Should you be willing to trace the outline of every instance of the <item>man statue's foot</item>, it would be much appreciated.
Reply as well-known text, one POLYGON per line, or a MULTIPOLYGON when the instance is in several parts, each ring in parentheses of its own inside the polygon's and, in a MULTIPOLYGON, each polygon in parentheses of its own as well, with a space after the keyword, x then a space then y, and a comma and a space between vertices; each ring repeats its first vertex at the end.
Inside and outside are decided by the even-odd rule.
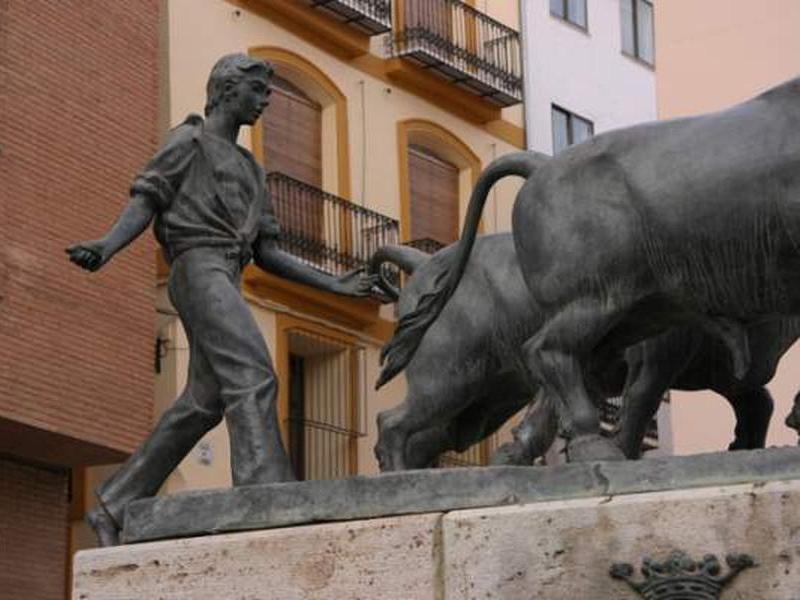
POLYGON ((97 536, 99 545, 103 547, 115 546, 120 544, 120 530, 115 521, 107 513, 102 507, 95 507, 87 513, 86 518, 87 523, 93 528, 97 536))
POLYGON ((566 451, 568 462, 612 461, 625 460, 625 456, 621 449, 611 440, 598 434, 589 434, 591 435, 574 436, 568 443, 566 451))

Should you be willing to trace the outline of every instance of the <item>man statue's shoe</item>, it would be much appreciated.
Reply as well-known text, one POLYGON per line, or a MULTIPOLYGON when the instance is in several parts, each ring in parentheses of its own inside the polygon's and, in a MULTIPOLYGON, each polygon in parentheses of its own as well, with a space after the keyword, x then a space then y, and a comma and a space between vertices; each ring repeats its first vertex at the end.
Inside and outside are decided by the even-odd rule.
POLYGON ((99 545, 103 547, 115 546, 120 544, 120 529, 117 524, 103 508, 98 506, 89 511, 86 516, 86 521, 94 530, 97 536, 99 545))

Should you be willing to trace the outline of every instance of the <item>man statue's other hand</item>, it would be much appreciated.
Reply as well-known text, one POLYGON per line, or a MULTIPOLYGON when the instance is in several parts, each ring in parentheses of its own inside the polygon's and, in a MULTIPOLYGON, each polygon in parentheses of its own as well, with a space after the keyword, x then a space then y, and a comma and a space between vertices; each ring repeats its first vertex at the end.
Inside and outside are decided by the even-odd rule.
POLYGON ((340 276, 337 280, 335 291, 340 294, 349 296, 364 297, 368 296, 372 293, 372 289, 379 281, 379 277, 377 274, 371 275, 366 275, 363 268, 358 268, 347 272, 340 276))
POLYGON ((69 247, 65 250, 69 256, 70 261, 76 264, 86 270, 94 272, 101 268, 110 258, 107 254, 106 243, 103 239, 82 242, 69 247))

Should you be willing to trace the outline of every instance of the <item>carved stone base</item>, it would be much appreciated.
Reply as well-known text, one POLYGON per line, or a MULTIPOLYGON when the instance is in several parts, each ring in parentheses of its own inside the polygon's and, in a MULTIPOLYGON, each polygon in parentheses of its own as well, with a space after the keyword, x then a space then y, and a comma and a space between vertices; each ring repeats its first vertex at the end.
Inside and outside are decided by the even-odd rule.
POLYGON ((626 563, 637 571, 648 555, 658 563, 677 549, 708 567, 707 554, 717 555, 722 566, 721 577, 730 571, 725 562, 726 554, 751 555, 758 565, 741 571, 726 587, 722 597, 792 600, 800 595, 800 480, 793 480, 540 502, 527 504, 290 527, 138 544, 80 552, 75 559, 73 600, 158 598, 196 600, 231 598, 297 600, 335 599, 392 600, 467 600, 480 597, 510 600, 550 599, 619 600, 643 598, 624 581, 609 574, 615 564, 617 575, 643 582, 643 576, 620 568, 626 563))

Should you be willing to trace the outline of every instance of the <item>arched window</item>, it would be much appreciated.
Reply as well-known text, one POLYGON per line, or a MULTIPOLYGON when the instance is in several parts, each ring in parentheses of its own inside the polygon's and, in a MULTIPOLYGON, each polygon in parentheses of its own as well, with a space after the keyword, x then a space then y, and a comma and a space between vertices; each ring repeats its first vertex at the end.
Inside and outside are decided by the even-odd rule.
POLYGON ((435 151, 424 146, 408 144, 408 169, 410 200, 410 211, 409 236, 411 240, 431 240, 443 245, 447 245, 457 240, 459 233, 459 170, 458 166, 438 156, 435 151))
POLYGON ((323 172, 322 155, 322 107, 320 103, 311 98, 301 89, 280 75, 275 75, 271 83, 272 92, 269 106, 265 109, 262 119, 262 150, 265 169, 269 172, 277 171, 303 182, 318 188, 322 187, 323 172))
POLYGON ((273 94, 268 108, 253 130, 253 153, 269 170, 288 169, 286 174, 326 191, 347 199, 350 197, 350 178, 347 111, 346 97, 328 76, 304 57, 283 48, 259 47, 250 50, 250 54, 267 60, 273 65, 276 75, 273 81, 273 94), (266 139, 275 135, 275 140, 266 139))
POLYGON ((348 198, 350 194, 349 160, 347 140, 347 109, 345 97, 329 77, 303 57, 282 48, 255 48, 250 53, 270 62, 275 70, 269 106, 253 129, 253 152, 268 172, 267 183, 283 234, 281 241, 283 249, 323 270, 335 270, 339 264, 330 264, 331 249, 344 249, 349 239, 345 226, 330 215, 334 206, 328 194, 348 198))
POLYGON ((401 238, 405 241, 414 241, 426 248, 449 244, 458 239, 461 222, 473 185, 481 170, 480 160, 468 146, 453 134, 435 123, 419 119, 411 119, 398 123, 398 137, 400 168, 401 226, 401 238))

